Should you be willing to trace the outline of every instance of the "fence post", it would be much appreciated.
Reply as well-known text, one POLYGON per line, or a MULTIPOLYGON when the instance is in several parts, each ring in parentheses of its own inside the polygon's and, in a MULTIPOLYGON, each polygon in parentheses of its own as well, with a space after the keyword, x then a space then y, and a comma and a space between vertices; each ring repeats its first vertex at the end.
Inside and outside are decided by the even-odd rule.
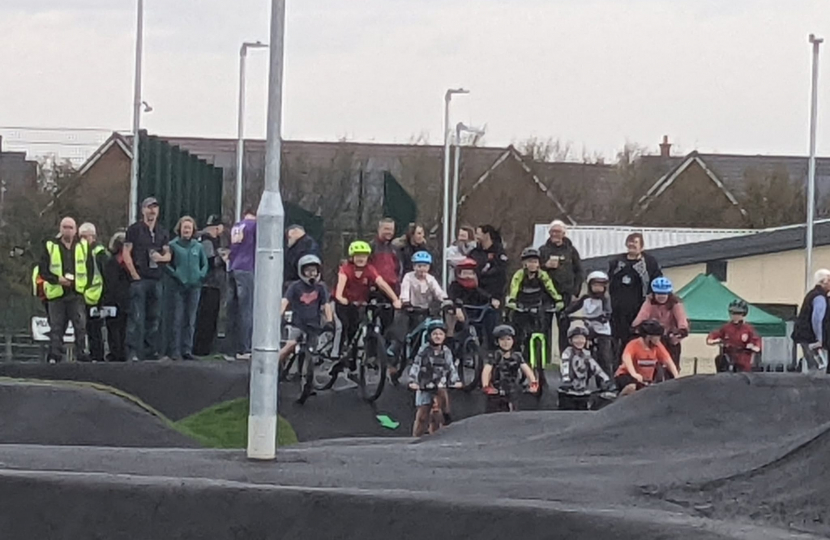
POLYGON ((696 375, 698 374, 698 365, 699 361, 698 357, 694 357, 694 361, 693 374, 696 375))

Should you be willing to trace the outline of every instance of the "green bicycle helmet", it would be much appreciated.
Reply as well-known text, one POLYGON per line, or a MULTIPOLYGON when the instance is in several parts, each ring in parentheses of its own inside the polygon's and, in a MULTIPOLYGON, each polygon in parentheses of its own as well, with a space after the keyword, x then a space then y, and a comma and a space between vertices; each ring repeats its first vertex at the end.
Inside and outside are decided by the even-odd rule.
POLYGON ((736 299, 729 304, 728 309, 729 313, 732 313, 746 315, 748 312, 748 304, 744 301, 740 299, 736 299))
POLYGON ((371 255, 372 251, 371 246, 367 242, 363 241, 354 241, 349 245, 348 252, 349 257, 352 257, 356 255, 371 255))

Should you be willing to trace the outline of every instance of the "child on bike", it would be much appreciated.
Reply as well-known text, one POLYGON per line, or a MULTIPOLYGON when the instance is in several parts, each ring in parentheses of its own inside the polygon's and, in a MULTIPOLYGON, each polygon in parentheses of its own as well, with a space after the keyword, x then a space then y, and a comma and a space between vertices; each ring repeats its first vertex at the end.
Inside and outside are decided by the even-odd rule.
POLYGON ((321 280, 321 272, 322 262, 318 256, 311 254, 300 257, 297 265, 298 269, 299 280, 292 283, 288 288, 282 301, 281 312, 283 316, 288 309, 293 313, 287 334, 287 342, 280 352, 279 360, 282 364, 295 348, 299 340, 307 338, 315 339, 323 330, 334 330, 332 307, 329 301, 329 294, 325 284, 321 280), (320 325, 324 318, 325 326, 320 325))
MULTIPOLYGON (((396 309, 400 309, 401 303, 394 291, 378 273, 374 267, 368 263, 371 247, 366 241, 355 241, 350 244, 348 251, 349 260, 340 267, 335 292, 335 299, 337 303, 335 307, 336 314, 343 327, 341 335, 341 354, 356 335, 361 323, 360 306, 368 303, 373 288, 380 289, 396 309)), ((353 353, 351 361, 352 368, 356 360, 353 353)))
POLYGON ((615 374, 615 382, 621 397, 632 394, 645 386, 655 381, 655 374, 658 370, 658 366, 662 366, 669 371, 672 376, 677 378, 679 374, 673 360, 662 342, 664 331, 663 327, 658 320, 649 319, 640 324, 638 330, 639 336, 628 343, 622 354, 622 362, 615 374))
POLYGON ((761 338, 752 325, 744 321, 748 313, 748 305, 744 300, 736 299, 730 303, 728 308, 731 321, 719 329, 712 332, 707 336, 707 345, 722 345, 722 353, 715 359, 717 372, 727 372, 731 366, 735 371, 748 372, 752 371, 753 354, 761 352, 761 338))
POLYGON ((587 276, 587 293, 581 297, 563 311, 563 316, 569 316, 581 310, 584 314, 583 319, 593 345, 593 356, 605 373, 612 373, 614 369, 614 357, 612 332, 610 323, 611 317, 611 302, 608 293, 609 277, 604 271, 594 271, 587 276))
MULTIPOLYGON (((523 268, 517 271, 512 278, 506 304, 507 309, 514 311, 518 308, 554 306, 561 310, 564 306, 562 298, 547 272, 541 270, 539 250, 532 248, 527 248, 522 251, 521 257, 523 268)), ((532 323, 534 315, 527 313, 521 313, 516 311, 512 315, 511 319, 519 337, 519 343, 523 343, 526 337, 525 333, 532 323)), ((545 328, 550 328, 550 321, 546 321, 545 328)))
POLYGON ((589 336, 589 330, 582 326, 576 326, 568 330, 569 346, 562 352, 560 369, 561 379, 559 390, 559 410, 587 410, 592 393, 590 381, 596 379, 601 390, 608 392, 613 391, 613 383, 609 376, 592 356, 590 351, 586 348, 589 336))
POLYGON ((431 320, 427 326, 429 342, 415 357, 409 373, 410 380, 409 387, 416 391, 415 404, 417 409, 413 427, 413 436, 420 438, 428 428, 430 435, 438 430, 443 423, 449 423, 449 396, 446 388, 458 388, 462 386, 450 349, 445 345, 446 333, 446 325, 441 320, 431 320))
MULTIPOLYGON (((407 333, 411 331, 427 317, 429 310, 439 304, 447 306, 449 302, 446 294, 435 277, 429 274, 433 260, 431 254, 426 251, 419 251, 412 254, 411 261, 413 269, 404 276, 401 285, 401 293, 400 297, 403 309, 395 313, 394 321, 390 333, 390 341, 389 354, 391 358, 397 359, 403 349, 407 333)), ((393 362, 388 370, 392 379, 395 383, 399 376, 399 365, 393 362)))
POLYGON ((482 389, 487 396, 486 413, 503 412, 510 412, 518 410, 518 402, 521 394, 520 373, 529 381, 529 389, 531 393, 537 393, 539 389, 539 384, 535 374, 519 352, 515 350, 515 331, 510 325, 499 325, 494 330, 494 336, 498 344, 498 349, 490 354, 482 372, 482 389))
POLYGON ((681 299, 675 295, 672 281, 665 277, 658 277, 652 281, 651 287, 653 292, 649 294, 632 324, 635 328, 643 322, 650 319, 657 320, 664 329, 662 343, 670 354, 678 370, 680 369, 681 341, 688 337, 690 326, 681 299))

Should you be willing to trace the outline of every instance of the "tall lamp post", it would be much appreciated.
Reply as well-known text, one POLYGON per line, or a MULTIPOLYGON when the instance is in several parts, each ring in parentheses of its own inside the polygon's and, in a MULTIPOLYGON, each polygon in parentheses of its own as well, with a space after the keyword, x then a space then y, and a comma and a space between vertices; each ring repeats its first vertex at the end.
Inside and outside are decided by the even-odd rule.
POLYGON ((143 0, 137 0, 137 15, 136 38, 135 65, 134 83, 132 140, 132 153, 129 200, 128 218, 130 225, 136 221, 138 202, 139 151, 140 137, 140 118, 142 106, 141 88, 143 41, 143 26, 144 4, 143 0))
POLYGON ((284 249, 284 209, 280 191, 281 141, 285 19, 286 0, 271 0, 270 58, 268 98, 265 184, 257 215, 257 241, 255 265, 255 284, 253 340, 253 352, 250 371, 250 396, 247 453, 249 460, 274 460, 276 455, 277 421, 278 362, 280 346, 280 308, 282 293, 284 249))
POLYGON ((243 190, 244 156, 244 121, 246 90, 246 61, 248 49, 268 48, 268 45, 258 41, 254 42, 244 42, 240 48, 240 56, 238 116, 238 134, 236 164, 235 207, 235 218, 236 222, 241 221, 243 190))
POLYGON ((451 137, 450 130, 450 105, 453 94, 469 94, 469 91, 463 88, 456 89, 448 89, 445 94, 444 101, 444 176, 443 180, 444 194, 443 200, 444 204, 443 211, 443 227, 442 231, 443 235, 442 241, 444 244, 442 251, 442 284, 446 289, 448 282, 447 247, 449 241, 450 193, 450 141, 451 137))
POLYGON ((813 233, 815 212, 815 183, 816 161, 816 143, 818 96, 819 52, 823 39, 811 34, 808 41, 812 44, 812 79, 811 84, 812 90, 811 97, 810 140, 810 149, 808 175, 807 206, 806 233, 806 290, 808 291, 813 287, 812 276, 813 233))
POLYGON ((458 194, 459 185, 460 167, 461 133, 470 133, 478 136, 482 136, 486 133, 484 128, 477 128, 468 126, 460 122, 456 126, 454 171, 452 187, 450 228, 451 234, 455 234, 457 230, 458 194))

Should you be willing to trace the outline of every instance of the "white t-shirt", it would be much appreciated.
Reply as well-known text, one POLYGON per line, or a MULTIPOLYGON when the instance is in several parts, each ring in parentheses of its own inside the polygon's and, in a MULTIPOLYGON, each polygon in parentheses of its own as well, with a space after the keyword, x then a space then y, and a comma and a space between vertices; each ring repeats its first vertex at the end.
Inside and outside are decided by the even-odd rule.
POLYGON ((414 307, 426 309, 433 303, 442 301, 448 297, 441 287, 436 278, 429 274, 426 275, 426 279, 420 281, 415 275, 414 271, 406 274, 401 283, 401 291, 400 298, 402 303, 408 303, 414 307))

